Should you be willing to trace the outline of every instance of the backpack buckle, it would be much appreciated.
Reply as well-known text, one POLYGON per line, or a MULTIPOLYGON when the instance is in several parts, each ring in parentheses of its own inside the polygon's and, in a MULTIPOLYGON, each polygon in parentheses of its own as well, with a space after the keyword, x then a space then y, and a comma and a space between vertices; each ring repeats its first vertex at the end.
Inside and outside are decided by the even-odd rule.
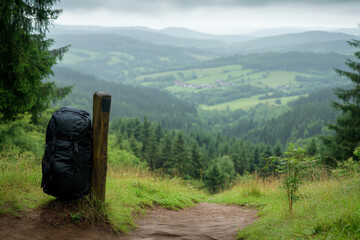
POLYGON ((74 153, 77 154, 79 152, 78 145, 76 141, 74 141, 74 153))

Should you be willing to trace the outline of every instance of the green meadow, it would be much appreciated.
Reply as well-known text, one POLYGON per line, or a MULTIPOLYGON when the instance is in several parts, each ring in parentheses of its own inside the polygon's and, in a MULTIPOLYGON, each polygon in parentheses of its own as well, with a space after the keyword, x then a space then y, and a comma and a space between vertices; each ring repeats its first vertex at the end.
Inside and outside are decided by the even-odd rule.
POLYGON ((249 109, 261 103, 271 105, 279 104, 279 99, 283 105, 304 95, 304 85, 296 80, 296 76, 308 77, 306 78, 317 77, 320 75, 290 71, 256 71, 252 69, 244 69, 242 65, 229 65, 225 66, 208 68, 197 68, 185 70, 172 71, 143 75, 137 76, 132 83, 138 85, 163 89, 180 98, 186 97, 189 100, 194 98, 197 93, 206 94, 201 98, 203 102, 199 102, 199 107, 205 110, 223 110, 228 109, 232 110, 243 109, 249 109), (257 94, 255 92, 249 97, 242 97, 238 98, 234 97, 231 100, 221 101, 219 103, 210 105, 205 103, 207 98, 217 98, 212 92, 220 90, 226 90, 237 91, 233 89, 250 86, 255 89, 263 89, 264 94, 257 94), (277 92, 283 92, 284 96, 270 98, 274 91, 277 92), (268 99, 259 99, 266 94, 269 96, 268 99), (181 86, 182 83, 188 86, 181 86), (289 93, 292 96, 287 96, 289 93))
POLYGON ((263 95, 256 95, 249 98, 243 98, 228 102, 214 105, 210 106, 204 105, 200 105, 200 108, 204 110, 219 110, 219 111, 228 109, 232 110, 236 110, 241 109, 247 110, 259 104, 266 104, 272 106, 276 106, 280 105, 276 103, 276 100, 280 100, 282 105, 283 104, 285 105, 289 102, 295 100, 301 96, 296 96, 277 98, 268 99, 260 100, 258 98, 263 95))

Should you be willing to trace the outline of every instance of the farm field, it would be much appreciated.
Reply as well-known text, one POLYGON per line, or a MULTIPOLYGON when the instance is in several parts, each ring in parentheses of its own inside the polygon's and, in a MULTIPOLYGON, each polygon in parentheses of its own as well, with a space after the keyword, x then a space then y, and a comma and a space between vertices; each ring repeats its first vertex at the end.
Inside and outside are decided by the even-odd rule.
POLYGON ((313 75, 305 73, 290 71, 259 71, 252 69, 243 69, 243 65, 229 65, 225 66, 210 68, 200 68, 184 70, 172 71, 150 74, 137 76, 132 82, 138 85, 149 86, 160 83, 166 83, 170 84, 165 89, 171 92, 177 92, 181 89, 186 92, 191 88, 195 93, 203 85, 211 85, 218 88, 224 88, 238 85, 246 85, 259 86, 271 88, 275 88, 291 84, 297 84, 295 76, 312 77, 313 75), (175 83, 175 81, 187 84, 188 86, 177 88, 178 84, 175 83))
POLYGON ((93 51, 82 49, 71 48, 64 56, 62 62, 63 64, 67 64, 70 65, 79 63, 83 61, 89 60, 93 60, 98 58, 101 57, 101 53, 93 51))
MULTIPOLYGON (((261 95, 256 95, 249 98, 243 98, 232 101, 219 104, 211 106, 205 105, 204 104, 200 105, 200 108, 204 110, 219 110, 219 111, 228 109, 234 111, 232 110, 244 109, 242 110, 247 110, 259 104, 275 105, 273 106, 280 105, 274 102, 277 100, 280 100, 282 105, 286 104, 291 101, 295 100, 300 96, 296 96, 277 98, 260 100, 257 98, 261 95)), ((301 96, 305 96, 306 95, 301 95, 301 96)))
POLYGON ((297 77, 310 78, 324 77, 328 73, 314 74, 292 71, 260 71, 253 69, 244 69, 242 65, 228 65, 219 67, 207 68, 197 68, 184 70, 172 71, 137 76, 133 82, 133 84, 165 90, 181 99, 194 103, 204 110, 228 110, 249 109, 261 103, 271 105, 276 105, 285 104, 309 93, 308 86, 302 82, 297 81, 297 77))

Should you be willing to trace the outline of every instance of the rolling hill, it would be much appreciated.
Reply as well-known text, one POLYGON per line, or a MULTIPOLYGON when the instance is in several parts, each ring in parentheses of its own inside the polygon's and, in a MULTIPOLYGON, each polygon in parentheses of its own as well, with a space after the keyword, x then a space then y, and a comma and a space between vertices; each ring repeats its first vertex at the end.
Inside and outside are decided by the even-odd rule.
POLYGON ((51 34, 55 39, 57 35, 119 35, 129 37, 144 42, 155 44, 176 46, 179 47, 193 48, 205 50, 209 52, 214 52, 221 55, 223 52, 223 48, 227 47, 227 42, 237 42, 246 41, 253 38, 240 35, 214 35, 201 33, 187 29, 177 28, 170 28, 162 30, 157 30, 144 27, 107 27, 85 26, 72 26, 57 25, 51 30, 51 34))
POLYGON ((185 129, 196 123, 197 111, 195 107, 176 98, 167 93, 154 89, 142 87, 135 87, 128 85, 101 80, 92 75, 82 73, 68 68, 58 67, 54 67, 54 76, 51 80, 55 82, 59 86, 66 86, 73 85, 73 91, 59 103, 63 106, 69 105, 83 109, 92 112, 92 101, 93 93, 97 91, 104 91, 112 94, 111 113, 111 118, 124 117, 138 117, 141 119, 145 116, 152 121, 157 121, 161 123, 164 128, 180 128, 185 129))
POLYGON ((284 52, 295 51, 318 52, 329 52, 348 53, 352 52, 350 47, 347 46, 346 41, 353 39, 360 39, 358 36, 342 33, 336 32, 314 31, 307 32, 288 34, 258 38, 244 43, 237 43, 234 47, 238 53, 248 53, 271 52, 284 52))
POLYGON ((56 41, 55 48, 71 44, 70 50, 65 56, 62 63, 80 71, 95 74, 103 79, 114 81, 120 81, 126 77, 145 72, 152 72, 184 65, 190 65, 196 62, 204 60, 212 59, 218 55, 206 51, 193 48, 188 48, 166 45, 161 45, 140 41, 129 37, 113 34, 57 34, 50 36, 56 41))

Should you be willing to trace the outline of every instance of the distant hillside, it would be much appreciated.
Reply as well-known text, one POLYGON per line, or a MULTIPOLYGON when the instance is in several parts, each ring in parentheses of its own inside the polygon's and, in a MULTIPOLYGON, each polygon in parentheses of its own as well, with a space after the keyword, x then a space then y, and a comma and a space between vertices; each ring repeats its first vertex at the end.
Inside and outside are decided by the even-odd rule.
POLYGON ((205 62, 201 64, 204 67, 208 67, 221 66, 233 64, 241 64, 247 69, 255 69, 264 71, 273 70, 299 71, 304 72, 315 72, 322 71, 333 72, 333 68, 346 68, 345 63, 346 59, 352 59, 352 56, 342 55, 335 53, 322 53, 304 52, 294 51, 292 52, 288 52, 280 53, 274 52, 258 53, 254 53, 246 55, 236 55, 220 58, 205 62))
POLYGON ((360 34, 360 29, 359 27, 357 28, 346 28, 336 29, 332 31, 334 32, 340 32, 353 35, 359 36, 360 34))
POLYGON ((228 44, 225 42, 240 42, 253 39, 250 37, 239 35, 215 35, 199 33, 188 29, 176 28, 172 28, 161 30, 156 30, 143 27, 108 27, 86 26, 72 26, 56 25, 51 31, 51 35, 81 35, 85 34, 87 35, 91 34, 98 35, 120 35, 130 37, 140 41, 149 43, 182 47, 195 48, 215 52, 220 55, 223 51, 221 50, 228 44))
POLYGON ((180 28, 170 27, 172 28, 168 28, 160 30, 160 32, 177 37, 193 39, 214 40, 219 40, 230 43, 241 42, 247 41, 252 39, 255 38, 250 36, 244 35, 235 35, 237 34, 231 35, 222 35, 208 34, 195 31, 185 28, 180 28))
POLYGON ((87 34, 62 34, 50 35, 51 38, 54 38, 57 46, 61 46, 69 44, 74 48, 84 49, 98 51, 110 51, 115 52, 117 51, 135 55, 135 57, 146 57, 150 56, 155 57, 172 57, 171 61, 180 61, 184 59, 189 60, 196 60, 196 58, 192 57, 191 54, 209 54, 205 51, 194 49, 190 49, 173 46, 167 45, 169 46, 161 46, 154 44, 149 43, 142 41, 126 36, 114 34, 87 34))
POLYGON ((121 81, 127 77, 145 72, 154 72, 170 68, 174 68, 174 66, 190 65, 196 62, 204 60, 212 59, 215 55, 206 51, 193 48, 186 48, 167 45, 161 45, 144 42, 128 37, 114 34, 110 35, 98 34, 58 34, 49 36, 57 42, 54 48, 71 44, 70 50, 65 56, 62 64, 69 65, 78 70, 89 73, 95 74, 101 78, 114 81, 121 81))
POLYGON ((234 46, 237 52, 245 53, 266 52, 281 52, 296 51, 319 52, 327 52, 350 53, 352 49, 346 45, 346 40, 356 39, 360 39, 359 37, 352 35, 341 33, 335 33, 320 31, 311 31, 309 32, 289 34, 274 36, 259 38, 244 43, 240 43, 234 46))
POLYGON ((178 128, 185 129, 190 128, 191 123, 196 123, 197 112, 195 107, 176 98, 164 92, 158 90, 141 87, 135 87, 123 84, 104 81, 99 79, 94 76, 78 72, 67 68, 59 67, 54 67, 54 79, 57 85, 62 86, 74 85, 72 93, 59 103, 63 106, 71 105, 92 112, 92 101, 93 93, 97 91, 104 91, 112 94, 111 113, 111 118, 122 117, 138 117, 141 119, 146 115, 150 121, 160 121, 164 128, 178 128))
POLYGON ((234 125, 225 127, 223 133, 231 136, 242 137, 247 140, 258 143, 263 142, 274 146, 278 141, 284 146, 290 142, 295 142, 303 139, 315 137, 326 133, 325 124, 331 123, 336 119, 338 112, 331 107, 331 101, 336 100, 336 96, 333 94, 332 89, 328 88, 311 94, 306 97, 302 97, 295 101, 290 103, 291 109, 277 117, 260 124, 256 124, 253 119, 243 120, 234 125))
POLYGON ((272 36, 289 34, 300 33, 305 32, 311 30, 301 27, 282 27, 278 28, 266 28, 257 30, 248 34, 249 35, 258 38, 263 37, 267 37, 272 36))
POLYGON ((335 52, 345 54, 351 53, 351 49, 346 45, 346 40, 354 39, 360 39, 360 30, 356 28, 340 29, 334 29, 330 31, 310 31, 304 28, 285 28, 263 29, 254 32, 248 35, 221 35, 201 33, 190 29, 172 27, 159 30, 152 29, 145 27, 111 27, 89 26, 77 26, 55 25, 50 34, 57 35, 81 35, 85 34, 90 35, 121 35, 133 38, 140 41, 155 44, 168 45, 182 47, 193 48, 205 50, 222 56, 237 53, 274 52, 300 51, 321 52, 335 52))

